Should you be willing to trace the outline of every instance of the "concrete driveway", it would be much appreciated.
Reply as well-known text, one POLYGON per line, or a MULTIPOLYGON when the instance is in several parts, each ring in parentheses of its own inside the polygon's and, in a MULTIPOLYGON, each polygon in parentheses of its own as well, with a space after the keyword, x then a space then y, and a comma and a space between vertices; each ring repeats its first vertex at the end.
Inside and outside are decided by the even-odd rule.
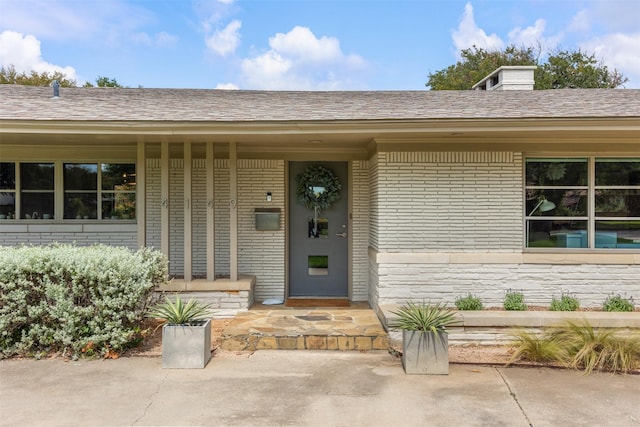
POLYGON ((578 372, 543 368, 502 368, 468 365, 451 365, 449 376, 410 376, 403 373, 400 360, 383 352, 285 351, 259 351, 251 355, 216 357, 202 370, 162 370, 160 358, 123 358, 116 360, 74 361, 52 360, 6 360, 0 362, 0 426, 205 426, 519 426, 640 426, 640 376, 600 374, 585 376, 578 372))

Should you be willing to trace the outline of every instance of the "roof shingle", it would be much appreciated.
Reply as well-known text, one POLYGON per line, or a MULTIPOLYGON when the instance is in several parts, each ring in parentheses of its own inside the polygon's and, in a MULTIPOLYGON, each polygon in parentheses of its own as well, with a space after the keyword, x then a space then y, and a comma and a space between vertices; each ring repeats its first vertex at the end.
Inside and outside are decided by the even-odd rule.
POLYGON ((51 88, 13 85, 0 85, 0 120, 123 121, 218 122, 336 121, 367 120, 560 118, 640 118, 640 90, 578 89, 535 91, 353 91, 331 92, 263 91, 233 91, 198 89, 61 88, 59 98, 55 99, 51 88))

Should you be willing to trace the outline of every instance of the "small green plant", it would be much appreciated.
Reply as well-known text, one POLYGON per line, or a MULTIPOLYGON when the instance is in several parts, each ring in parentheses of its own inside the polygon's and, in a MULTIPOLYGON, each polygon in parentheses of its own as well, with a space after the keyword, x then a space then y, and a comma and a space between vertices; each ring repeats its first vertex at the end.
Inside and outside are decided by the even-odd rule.
POLYGON ((458 297, 455 301, 455 305, 458 310, 483 310, 483 304, 479 298, 470 293, 465 297, 458 297))
POLYGON ((444 305, 440 303, 433 305, 425 302, 418 304, 410 301, 397 310, 392 312, 398 318, 390 322, 390 327, 396 329, 412 331, 433 332, 437 334, 444 332, 446 327, 457 323, 455 313, 447 309, 444 305))
POLYGON ((568 294, 562 293, 560 300, 553 297, 549 309, 551 311, 576 311, 580 308, 579 302, 576 298, 568 294))
POLYGON ((634 311, 635 307, 633 301, 633 297, 625 298, 618 294, 610 294, 605 300, 602 307, 603 311, 612 312, 630 312, 634 311))
POLYGON ((176 295, 175 303, 171 301, 168 297, 165 297, 165 302, 156 305, 150 309, 147 316, 153 318, 161 319, 165 323, 172 325, 188 325, 200 322, 211 318, 210 308, 210 304, 203 304, 199 301, 192 298, 185 304, 182 300, 179 295, 176 295))
POLYGON ((524 311, 528 309, 525 303, 524 294, 520 292, 509 289, 506 293, 503 304, 505 310, 514 311, 524 311))

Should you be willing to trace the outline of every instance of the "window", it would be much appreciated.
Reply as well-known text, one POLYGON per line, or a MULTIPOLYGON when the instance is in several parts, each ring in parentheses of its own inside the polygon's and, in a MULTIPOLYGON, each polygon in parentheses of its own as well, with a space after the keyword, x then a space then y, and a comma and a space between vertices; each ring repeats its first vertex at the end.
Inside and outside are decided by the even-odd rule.
POLYGON ((20 217, 27 219, 52 218, 54 214, 54 163, 20 163, 20 182, 21 188, 20 217))
POLYGON ((112 220, 135 219, 136 188, 135 184, 135 164, 103 163, 24 163, 0 162, 0 219, 56 219, 56 214, 65 219, 107 219, 112 220), (61 176, 57 177, 56 170, 62 171, 61 176))
POLYGON ((526 162, 525 202, 526 234, 526 246, 532 248, 552 247, 557 248, 640 248, 640 159, 594 158, 528 158, 526 162))
POLYGON ((15 164, 13 163, 0 162, 0 219, 13 219, 15 214, 16 202, 16 191, 15 168, 15 164))

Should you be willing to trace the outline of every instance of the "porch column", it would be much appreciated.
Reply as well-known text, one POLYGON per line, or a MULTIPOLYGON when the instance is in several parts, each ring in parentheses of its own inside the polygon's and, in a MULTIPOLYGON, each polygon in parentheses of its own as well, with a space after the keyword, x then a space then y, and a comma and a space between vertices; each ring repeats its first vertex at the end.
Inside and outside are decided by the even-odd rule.
POLYGON ((190 283, 192 278, 192 216, 191 212, 192 192, 192 160, 191 141, 185 141, 183 146, 184 168, 184 225, 184 277, 185 283, 190 283))
POLYGON ((206 226, 206 240, 207 280, 212 282, 215 278, 215 205, 214 199, 215 195, 215 187, 214 183, 215 177, 215 170, 214 147, 213 142, 206 142, 206 193, 207 203, 206 226))
POLYGON ((161 252, 169 258, 170 257, 169 238, 169 220, 170 170, 169 147, 168 140, 164 139, 161 142, 161 198, 160 196, 161 204, 161 252))
POLYGON ((237 195, 237 148, 235 142, 229 142, 229 168, 230 190, 230 281, 238 281, 238 234, 237 195))
POLYGON ((137 241, 139 249, 146 246, 146 160, 145 143, 143 138, 139 138, 137 144, 136 177, 136 211, 137 233, 137 241))

